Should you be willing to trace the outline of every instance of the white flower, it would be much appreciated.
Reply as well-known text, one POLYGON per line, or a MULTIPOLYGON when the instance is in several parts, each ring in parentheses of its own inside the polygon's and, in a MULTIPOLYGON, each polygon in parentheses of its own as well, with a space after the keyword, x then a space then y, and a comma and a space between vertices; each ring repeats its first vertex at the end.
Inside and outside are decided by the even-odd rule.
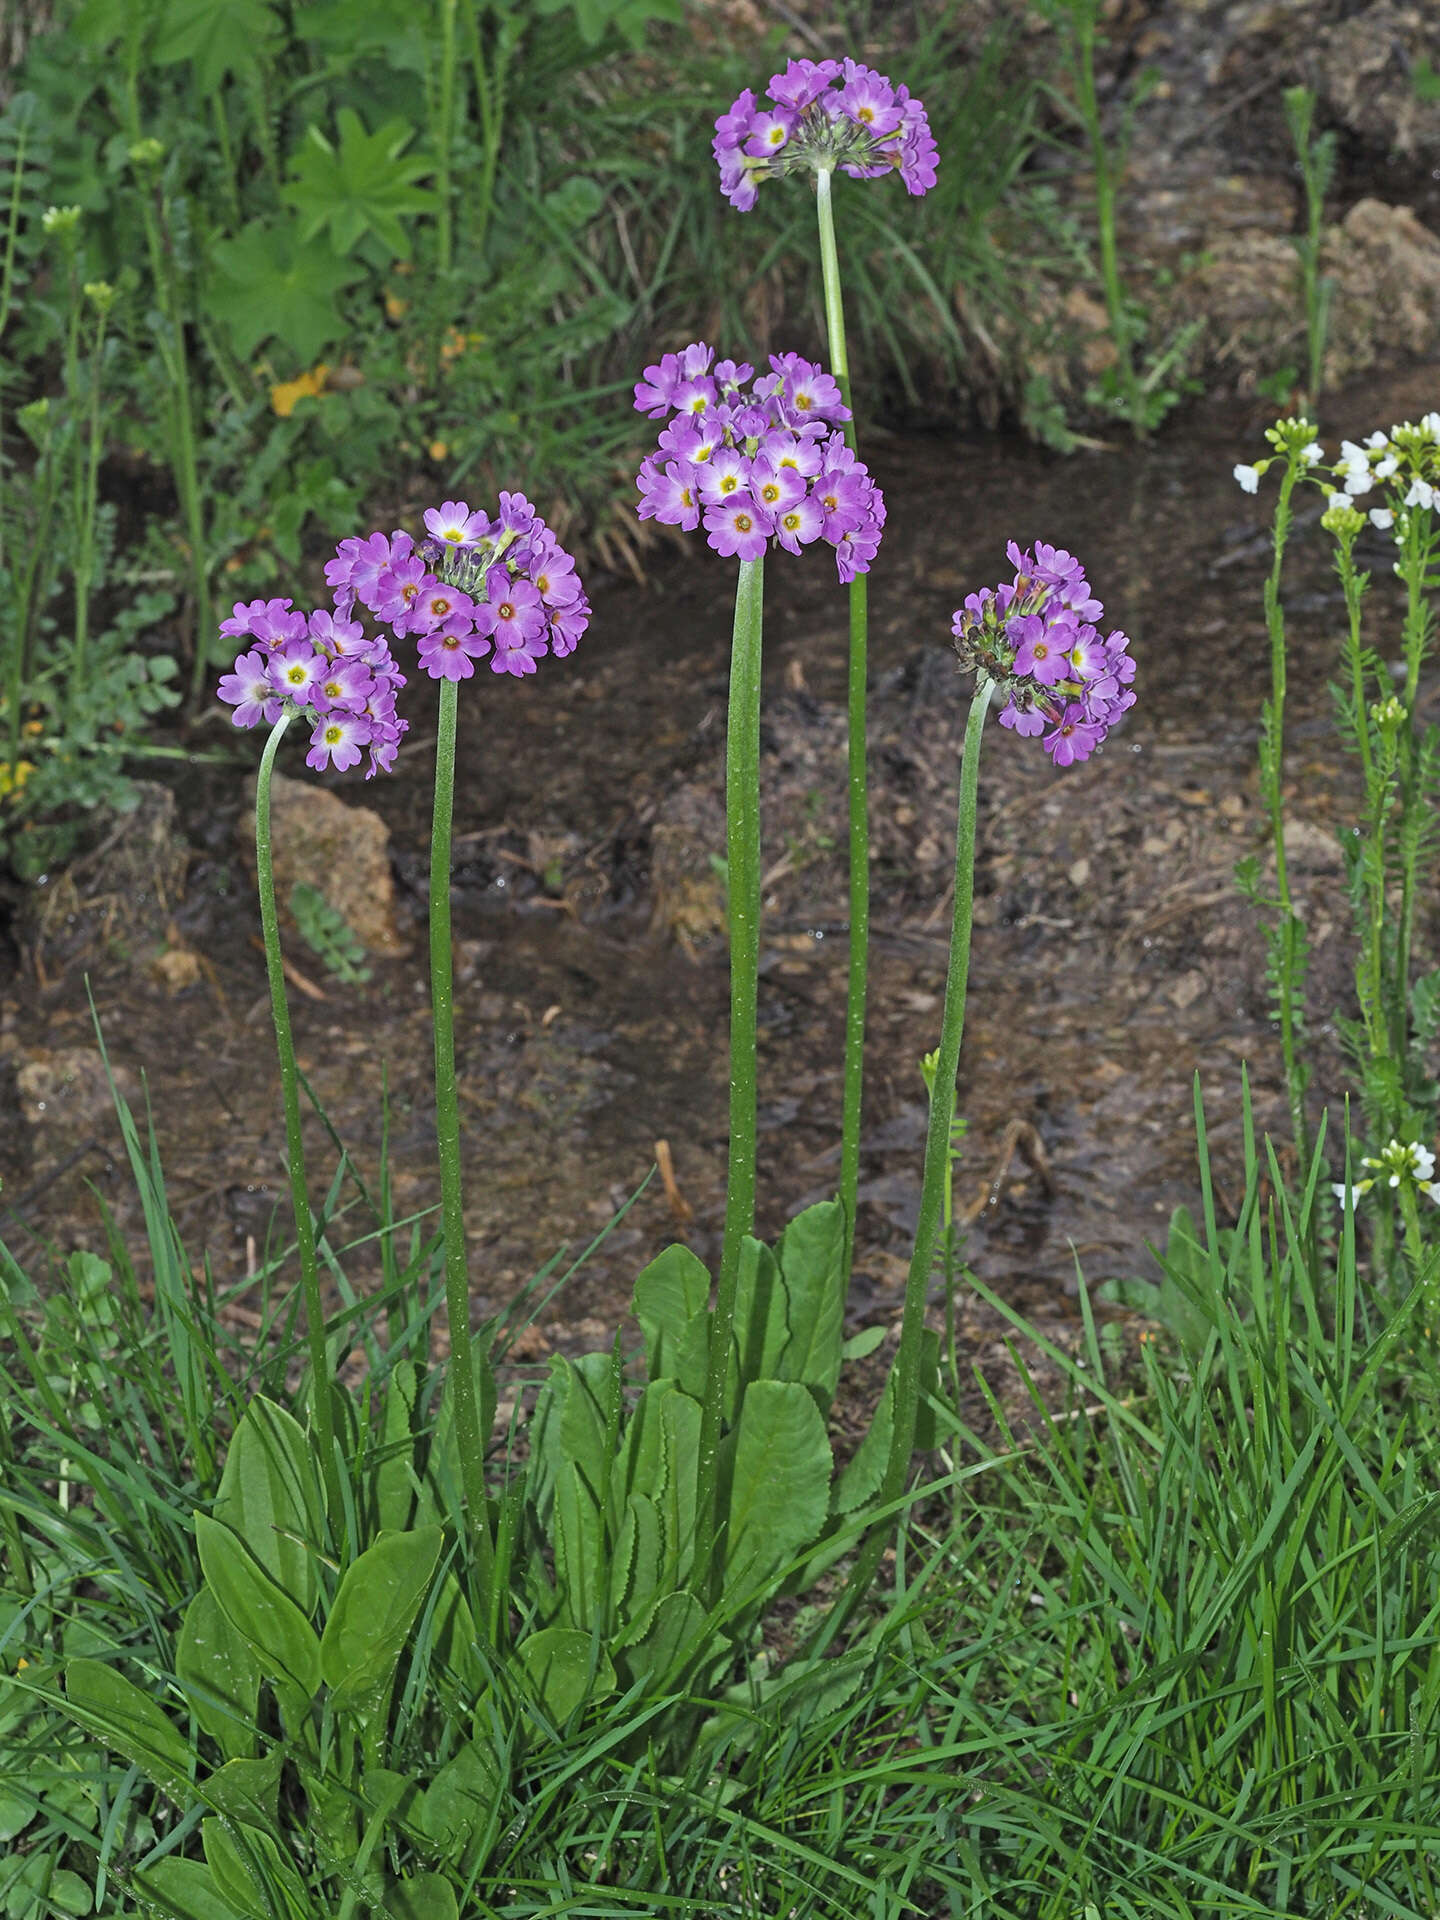
POLYGON ((1433 439, 1440 440, 1440 412, 1431 412, 1422 417, 1421 428, 1433 439))
MULTIPOLYGON (((1387 446, 1390 438, 1384 432, 1377 430, 1367 438, 1366 446, 1373 449, 1387 446)), ((1393 431, 1399 432, 1399 428, 1393 431)))
POLYGON ((1252 465, 1236 464, 1233 469, 1233 477, 1245 493, 1253 495, 1257 493, 1260 476, 1258 469, 1252 465))
POLYGON ((1361 466, 1368 467, 1368 456, 1364 448, 1349 440, 1342 440, 1341 447, 1340 464, 1347 466, 1361 466))
POLYGON ((1368 468, 1352 468, 1347 472, 1344 484, 1344 490, 1350 497, 1357 497, 1371 490, 1373 485, 1373 478, 1368 468))
POLYGON ((1374 469, 1375 477, 1382 480, 1389 478, 1398 469, 1398 459, 1391 453, 1379 462, 1374 469))
POLYGON ((1372 525, 1381 530, 1387 530, 1393 526, 1394 518, 1392 510, 1385 508, 1369 509, 1369 519, 1372 525))
POLYGON ((1434 488, 1423 480, 1417 478, 1412 481, 1411 486, 1403 502, 1406 507, 1419 506, 1428 509, 1434 506, 1436 497, 1434 488))
POLYGON ((1323 457, 1323 449, 1319 442, 1311 442, 1303 450, 1303 457, 1306 463, 1312 466, 1318 463, 1323 457))

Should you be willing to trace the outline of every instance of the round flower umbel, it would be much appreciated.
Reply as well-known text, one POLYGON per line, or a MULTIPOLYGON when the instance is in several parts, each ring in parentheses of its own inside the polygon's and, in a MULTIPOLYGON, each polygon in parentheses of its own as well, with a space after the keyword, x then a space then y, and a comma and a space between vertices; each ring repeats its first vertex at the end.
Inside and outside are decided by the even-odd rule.
POLYGON ((1043 745, 1056 764, 1064 767, 1088 758, 1135 700, 1128 636, 1116 629, 1102 640, 1095 624, 1104 609, 1091 593, 1080 562, 1067 552, 1038 541, 1033 552, 1023 552, 1011 541, 1006 554, 1016 571, 1013 582, 970 595, 952 618, 953 643, 962 665, 989 675, 1004 702, 999 723, 1025 736, 1044 736, 1043 745))
POLYGON ((303 717, 313 728, 306 763, 316 770, 353 768, 368 753, 367 779, 391 769, 408 722, 395 712, 396 695, 406 682, 383 636, 368 638, 361 624, 348 617, 349 610, 318 609, 308 616, 294 609, 289 598, 236 604, 219 631, 227 637, 251 642, 219 682, 218 698, 234 707, 233 724, 243 728, 275 723, 286 713, 303 717))
POLYGON ((435 679, 457 680, 473 676, 476 661, 489 656, 491 671, 520 677, 535 673, 540 658, 571 654, 589 624, 590 610, 571 557, 522 493, 502 493, 494 519, 458 500, 425 512, 426 536, 417 548, 406 533, 343 541, 326 571, 339 612, 349 612, 357 602, 391 626, 395 635, 415 638, 421 665, 435 679))
POLYGON ((761 558, 773 542, 794 553, 820 540, 832 546, 842 583, 868 570, 880 543, 885 517, 884 497, 846 442, 838 424, 850 418, 833 376, 795 354, 770 356, 770 373, 757 376, 747 363, 713 362, 712 350, 702 342, 662 357, 635 387, 636 409, 667 422, 637 475, 640 517, 694 531, 702 522, 712 549, 747 561, 761 558))
POLYGON ((1377 1157, 1362 1157, 1361 1166, 1371 1170, 1370 1176, 1357 1181, 1351 1190, 1342 1183, 1332 1183, 1332 1191, 1343 1203, 1349 1193, 1351 1204, 1374 1187, 1378 1181, 1390 1188, 1412 1187, 1440 1206, 1440 1182, 1435 1182, 1435 1156, 1429 1148, 1417 1142, 1404 1143, 1393 1138, 1377 1157))
POLYGON ((922 102, 874 71, 848 58, 841 60, 791 60, 784 73, 771 77, 767 102, 758 103, 752 90, 742 91, 728 112, 718 119, 712 149, 720 171, 722 191, 739 211, 754 206, 759 180, 801 171, 830 172, 837 168, 856 178, 875 178, 897 170, 908 192, 918 197, 935 184, 937 151, 922 102))

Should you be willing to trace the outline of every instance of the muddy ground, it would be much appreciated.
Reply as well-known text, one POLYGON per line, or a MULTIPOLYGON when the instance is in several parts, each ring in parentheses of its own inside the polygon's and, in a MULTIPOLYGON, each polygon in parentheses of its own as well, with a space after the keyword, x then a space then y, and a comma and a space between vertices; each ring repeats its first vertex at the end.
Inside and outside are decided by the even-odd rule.
MULTIPOLYGON (((969 1122, 961 1198, 983 1204, 967 1240, 973 1270, 1055 1336, 1074 1337, 1077 1261, 1089 1281, 1156 1272, 1145 1245, 1196 1191, 1190 1105, 1199 1072, 1223 1210, 1240 1196, 1240 1074, 1248 1066, 1259 1122, 1285 1134, 1276 1042, 1267 1020, 1259 933, 1231 878, 1235 859, 1262 846, 1254 741, 1269 672, 1260 585, 1268 562, 1268 503, 1241 494, 1229 469, 1260 450, 1261 413, 1207 407, 1144 449, 1123 441, 1067 458, 999 437, 868 441, 891 515, 871 584, 873 959, 853 1326, 897 1317, 919 1188, 925 1105, 917 1061, 939 1038, 964 687, 948 647, 949 614, 967 592, 1003 576, 1005 540, 1044 538, 1075 550, 1138 659, 1138 706, 1092 763, 1057 772, 1035 744, 987 728, 982 772, 976 931, 958 1106, 969 1122), (1018 1154, 989 1192, 1013 1122, 1036 1130, 1048 1178, 1018 1154)), ((455 829, 456 1008, 469 1239, 477 1318, 495 1312, 561 1246, 578 1253, 651 1171, 656 1140, 669 1142, 678 1201, 657 1180, 542 1316, 528 1357, 606 1344, 640 1266, 679 1231, 703 1258, 717 1255, 723 1203, 727 977, 717 876, 732 566, 692 544, 652 555, 649 582, 604 585, 581 651, 519 685, 482 677, 464 688, 455 829)), ((0 1231, 25 1266, 42 1267, 45 1246, 102 1246, 101 1201, 137 1249, 144 1229, 96 1064, 85 979, 122 1081, 149 1092, 176 1219, 193 1261, 206 1252, 222 1285, 253 1273, 284 1186, 284 1141, 246 841, 244 781, 257 753, 212 718, 191 744, 238 748, 233 767, 194 766, 176 784, 179 850, 160 820, 145 827, 140 884, 125 883, 122 839, 51 909, 43 886, 14 920, 0 978, 0 1231)), ((846 946, 843 796, 846 599, 825 553, 769 565, 762 781, 767 882, 761 990, 761 1229, 769 1234, 836 1184, 846 946)), ((315 781, 291 753, 288 772, 383 820, 394 887, 366 985, 339 987, 294 937, 292 1010, 300 1062, 359 1166, 374 1177, 387 1075, 397 1208, 436 1202, 424 929, 434 698, 412 682, 414 731, 392 779, 315 781)), ((1312 940, 1317 1109, 1347 1085, 1328 1026, 1349 995, 1351 948, 1335 837, 1356 799, 1328 712, 1343 607, 1318 526, 1319 495, 1299 511, 1286 587, 1292 645, 1286 763, 1298 885, 1312 940)), ((1323 422, 1328 443, 1429 410, 1440 397, 1440 362, 1336 397, 1323 422)), ((963 1304, 963 1360, 1003 1365, 1000 1318, 971 1296, 963 1304)), ((1374 535, 1374 644, 1398 651, 1386 544, 1374 535)), ((315 1123, 307 1136, 317 1183, 334 1157, 315 1123)), ((369 1247, 351 1263, 361 1290, 376 1277, 369 1247)))

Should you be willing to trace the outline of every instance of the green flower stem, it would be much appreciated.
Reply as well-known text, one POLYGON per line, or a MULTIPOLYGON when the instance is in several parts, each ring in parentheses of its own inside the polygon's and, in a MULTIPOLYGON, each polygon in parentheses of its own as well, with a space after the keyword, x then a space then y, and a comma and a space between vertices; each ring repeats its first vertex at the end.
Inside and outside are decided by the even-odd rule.
POLYGON ((313 1223, 306 1180, 298 1079, 285 986, 275 896, 271 838, 271 778, 277 750, 293 716, 286 712, 273 726, 258 770, 255 801, 255 826, 258 888, 262 931, 285 1115, 289 1176, 305 1305, 312 1378, 311 1391, 312 1422, 332 1523, 338 1534, 344 1510, 335 1447, 330 1376, 313 1223))
POLYGON ((1421 835, 1404 829, 1427 803, 1418 788, 1415 713, 1421 665, 1427 652, 1433 618, 1423 588, 1431 553, 1428 511, 1418 508, 1411 511, 1400 563, 1407 596, 1404 636, 1406 663, 1404 698, 1406 717, 1400 736, 1401 802, 1401 898, 1396 941, 1396 964, 1392 1010, 1396 1058, 1403 1064, 1409 1048, 1409 987, 1421 835))
POLYGON ((716 1491, 720 1431, 733 1328, 742 1240, 753 1230, 756 1176, 756 1067, 760 906, 759 733, 763 608, 763 559, 740 563, 734 614, 726 748, 727 876, 731 988, 729 1135, 726 1208, 716 1304, 711 1325, 697 1469, 695 1590, 702 1595, 708 1585, 716 1531, 716 1491))
MULTIPOLYGON (((1413 1276, 1418 1279, 1426 1272, 1426 1251, 1425 1236, 1419 1216, 1415 1185, 1409 1178, 1402 1178, 1399 1190, 1400 1207, 1404 1231, 1404 1251, 1413 1276)), ((1435 1340, 1440 1333, 1440 1276, 1432 1265, 1421 1298, 1422 1329, 1427 1339, 1435 1340)))
MULTIPOLYGON (((919 1409, 922 1339, 928 1294, 951 1159, 956 1082, 963 1034, 971 938, 979 761, 985 717, 995 684, 982 670, 972 700, 964 742, 957 819, 953 916, 940 1040, 930 1100, 919 1215, 905 1293, 900 1341, 895 1363, 895 1405, 890 1450, 877 1504, 892 1503, 902 1495, 912 1456, 919 1409)), ((870 1530, 827 1627, 827 1639, 851 1613, 873 1582, 890 1529, 889 1522, 870 1530)))
POLYGON ((480 1429, 470 1326, 470 1301, 462 1200, 458 1105, 454 1060, 453 981, 450 899, 451 843, 457 726, 458 682, 441 679, 431 854, 429 915, 432 1010, 434 1038, 437 1147, 440 1174, 447 1310, 451 1353, 449 1381, 479 1591, 493 1642, 500 1626, 493 1576, 494 1555, 484 1477, 484 1435, 480 1429))
POLYGON ((1078 109, 1090 143, 1093 164, 1102 286, 1117 361, 1118 375, 1136 439, 1145 437, 1147 429, 1144 395, 1134 364, 1134 326, 1129 313, 1120 269, 1116 225, 1116 162, 1106 142, 1096 88, 1094 66, 1097 0, 1067 0, 1076 54, 1075 73, 1078 109))
POLYGON ((79 545, 74 568, 74 646, 70 691, 73 696, 83 693, 86 679, 90 600, 95 574, 95 533, 98 510, 98 474, 102 451, 102 402, 103 358, 108 316, 103 306, 98 312, 92 349, 87 445, 77 484, 77 526, 79 545))
POLYGON ((1291 517, 1291 496, 1303 468, 1291 457, 1281 478, 1273 526, 1273 565, 1264 587, 1264 605, 1270 644, 1272 688, 1262 727, 1261 772, 1262 797, 1267 810, 1276 860, 1276 898, 1280 917, 1279 978, 1278 994, 1282 1052, 1296 1154, 1300 1168, 1308 1165, 1307 1132, 1304 1108, 1304 1069, 1298 1054, 1295 1015, 1295 974, 1300 928, 1293 910, 1284 844, 1283 737, 1287 663, 1284 613, 1280 598, 1280 585, 1291 517))
MULTIPOLYGON (((867 576, 861 573, 851 583, 848 682, 849 917, 850 939, 844 1053, 840 1195, 846 1221, 842 1284, 847 1285, 853 1259, 856 1219, 868 965, 869 894, 869 841, 866 725, 868 628, 867 576)), ((822 170, 816 177, 818 226, 830 368, 852 413, 844 428, 847 446, 857 449, 854 423, 840 277, 833 219, 831 172, 822 170)))

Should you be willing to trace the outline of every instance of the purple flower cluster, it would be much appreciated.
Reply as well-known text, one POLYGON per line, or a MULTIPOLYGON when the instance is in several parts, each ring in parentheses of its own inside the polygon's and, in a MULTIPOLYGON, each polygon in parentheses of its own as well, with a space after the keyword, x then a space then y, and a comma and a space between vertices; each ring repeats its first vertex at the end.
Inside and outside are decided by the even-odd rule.
POLYGON ((768 103, 757 104, 753 90, 745 89, 717 123, 712 149, 720 171, 722 191, 738 210, 747 211, 755 204, 758 180, 801 170, 831 171, 837 167, 855 178, 874 178, 897 169, 909 193, 919 196, 935 185, 937 150, 922 103, 878 73, 848 58, 842 61, 790 60, 784 74, 773 76, 767 89, 768 103))
POLYGON ((319 772, 331 765, 343 771, 356 765, 368 749, 367 777, 392 770, 399 743, 410 723, 396 714, 396 697, 406 678, 391 656, 386 637, 368 638, 361 623, 348 618, 348 610, 318 609, 307 616, 285 598, 234 604, 233 617, 221 623, 221 635, 255 643, 237 657, 232 671, 219 680, 218 698, 234 707, 233 724, 245 728, 276 722, 284 712, 300 713, 314 723, 306 763, 319 772))
POLYGON ((1092 595, 1081 563, 1068 553, 1038 541, 1033 552, 1022 552, 1012 540, 1006 554, 1016 572, 1012 583, 970 595, 952 618, 954 645, 963 666, 985 671, 996 682, 1005 701, 999 723, 1025 736, 1047 735, 1042 743, 1058 766, 1086 760, 1133 702, 1134 663, 1126 634, 1115 629, 1102 641, 1095 625, 1104 608, 1092 595))
POLYGON ((343 539, 325 570, 334 605, 305 615, 287 598, 236 604, 220 633, 253 642, 219 683, 219 699, 235 707, 235 725, 273 724, 285 712, 302 713, 314 723, 307 765, 347 770, 370 752, 366 778, 391 769, 408 721, 396 715, 396 695, 407 679, 390 654, 391 638, 415 638, 421 664, 432 677, 457 680, 474 675, 474 660, 490 654, 492 671, 527 676, 547 654, 569 655, 588 626, 590 610, 572 559, 522 494, 503 493, 495 520, 456 501, 425 512, 427 536, 418 547, 406 531, 343 539), (371 638, 355 612, 367 609, 388 631, 371 638))
POLYGON ((591 610, 571 558, 523 494, 502 492, 494 520, 456 500, 425 512, 426 537, 417 548, 407 532, 343 540, 325 571, 338 608, 348 614, 358 601, 397 635, 416 638, 421 664, 433 678, 464 679, 474 674, 474 661, 490 654, 491 671, 519 676, 533 674, 540 658, 570 654, 587 628, 591 610))
POLYGON ((652 419, 666 419, 656 453, 646 456, 638 474, 639 516, 692 531, 703 522, 711 548, 746 561, 762 558, 772 539, 794 554, 821 538, 833 546, 842 583, 868 570, 879 545, 885 518, 883 496, 834 424, 850 417, 833 376, 795 354, 770 357, 771 372, 757 377, 749 364, 713 360, 712 350, 702 342, 663 356, 635 387, 635 406, 652 419))

